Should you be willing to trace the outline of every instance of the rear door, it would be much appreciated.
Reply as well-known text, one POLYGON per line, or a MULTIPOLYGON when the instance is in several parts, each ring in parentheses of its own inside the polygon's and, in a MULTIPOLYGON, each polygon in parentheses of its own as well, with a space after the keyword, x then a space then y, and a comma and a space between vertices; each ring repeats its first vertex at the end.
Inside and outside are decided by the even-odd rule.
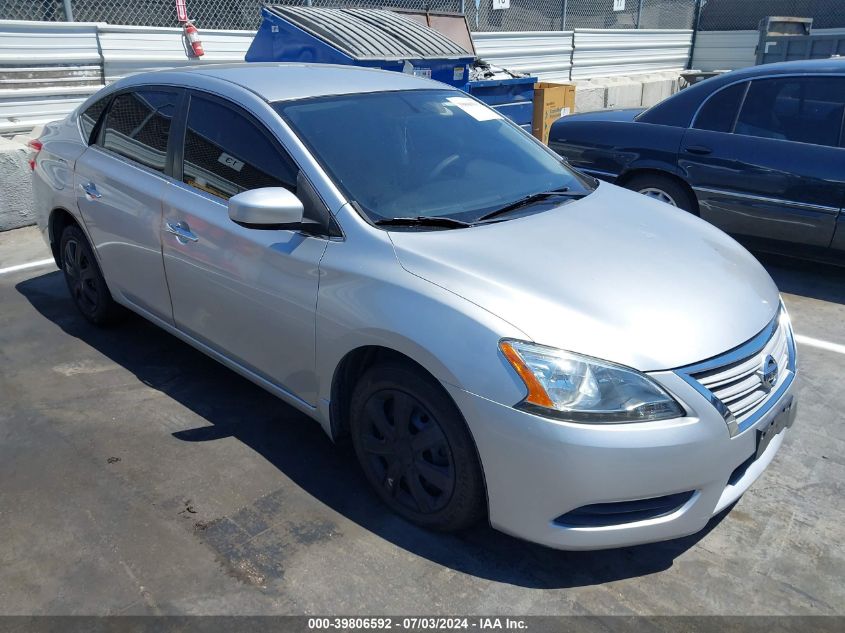
POLYGON ((736 235, 824 248, 830 246, 845 193, 845 149, 840 147, 845 113, 845 77, 788 76, 755 80, 729 86, 716 93, 704 104, 684 138, 679 156, 679 165, 696 192, 702 217, 728 232, 736 235))
MULTIPOLYGON (((112 292, 118 292, 132 305, 172 324, 172 313, 161 254, 160 229, 162 210, 162 197, 169 184, 165 176, 172 123, 182 91, 170 88, 144 87, 119 93, 111 101, 95 140, 76 162, 75 177, 77 202, 93 245, 97 251, 104 275, 112 292)), ((83 129, 90 129, 91 121, 83 119, 83 129)))
POLYGON ((264 380, 312 405, 316 404, 315 353, 315 325, 319 263, 328 240, 293 230, 251 228, 234 223, 228 216, 227 199, 240 192, 263 187, 285 187, 297 193, 304 202, 307 197, 297 186, 299 171, 292 159, 264 125, 236 104, 202 93, 190 94, 181 159, 175 167, 181 182, 175 182, 164 197, 164 215, 161 227, 164 259, 176 327, 264 380))

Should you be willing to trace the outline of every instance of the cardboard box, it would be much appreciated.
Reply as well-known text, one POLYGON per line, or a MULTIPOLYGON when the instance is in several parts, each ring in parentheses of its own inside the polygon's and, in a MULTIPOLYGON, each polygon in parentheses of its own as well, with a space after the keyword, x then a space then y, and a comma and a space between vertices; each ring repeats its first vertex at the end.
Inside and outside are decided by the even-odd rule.
POLYGON ((551 126, 558 118, 575 112, 575 84, 561 84, 538 82, 534 88, 534 105, 532 129, 533 135, 547 145, 551 126))

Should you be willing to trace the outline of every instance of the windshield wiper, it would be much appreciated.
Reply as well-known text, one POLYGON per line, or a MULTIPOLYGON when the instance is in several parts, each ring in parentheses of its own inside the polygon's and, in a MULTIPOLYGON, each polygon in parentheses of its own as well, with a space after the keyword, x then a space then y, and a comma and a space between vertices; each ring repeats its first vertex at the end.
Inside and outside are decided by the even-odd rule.
POLYGON ((568 187, 564 187, 559 189, 531 194, 520 199, 503 207, 486 214, 480 217, 476 222, 483 222, 499 216, 522 208, 531 204, 551 197, 560 196, 565 196, 570 198, 577 199, 585 197, 588 193, 570 192, 568 187))
POLYGON ((427 216, 418 216, 414 217, 406 217, 386 218, 374 221, 377 226, 406 226, 411 227, 420 226, 424 227, 427 226, 447 228, 464 228, 472 226, 471 224, 463 221, 447 217, 427 216))

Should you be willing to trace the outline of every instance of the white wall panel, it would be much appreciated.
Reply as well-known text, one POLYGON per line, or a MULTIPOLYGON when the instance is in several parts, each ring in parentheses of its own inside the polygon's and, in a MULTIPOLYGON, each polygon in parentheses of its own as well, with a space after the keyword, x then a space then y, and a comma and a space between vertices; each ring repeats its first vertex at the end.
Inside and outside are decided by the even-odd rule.
POLYGON ((103 86, 101 61, 97 39, 97 25, 86 23, 0 21, 0 133, 11 134, 63 117, 85 98, 103 86))
POLYGON ((242 62, 254 35, 253 31, 199 31, 206 55, 201 58, 193 58, 188 56, 181 28, 123 26, 103 25, 99 30, 99 39, 102 51, 106 84, 138 72, 168 68, 215 63, 242 62))
POLYGON ((477 53, 482 59, 510 70, 529 73, 537 77, 542 81, 569 81, 572 51, 572 31, 524 31, 520 32, 477 32, 471 34, 477 53))
POLYGON ((572 67, 572 79, 587 79, 599 77, 620 76, 685 69, 689 58, 692 35, 692 30, 646 29, 576 29, 574 33, 572 67))

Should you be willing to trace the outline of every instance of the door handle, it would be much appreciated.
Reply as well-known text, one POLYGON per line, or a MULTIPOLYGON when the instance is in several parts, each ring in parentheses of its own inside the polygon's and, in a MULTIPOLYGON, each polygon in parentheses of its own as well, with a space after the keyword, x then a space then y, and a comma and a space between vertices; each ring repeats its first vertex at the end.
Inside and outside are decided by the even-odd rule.
POLYGON ((99 193, 94 183, 89 182, 89 183, 80 184, 80 188, 83 190, 86 195, 92 199, 98 199, 102 198, 102 194, 99 193))
POLYGON ((699 155, 706 155, 712 153, 712 149, 708 147, 699 145, 692 145, 685 148, 686 152, 699 155))
POLYGON ((199 238, 189 228, 186 223, 180 223, 166 223, 165 230, 169 233, 173 234, 181 244, 185 244, 189 242, 197 242, 199 238))

